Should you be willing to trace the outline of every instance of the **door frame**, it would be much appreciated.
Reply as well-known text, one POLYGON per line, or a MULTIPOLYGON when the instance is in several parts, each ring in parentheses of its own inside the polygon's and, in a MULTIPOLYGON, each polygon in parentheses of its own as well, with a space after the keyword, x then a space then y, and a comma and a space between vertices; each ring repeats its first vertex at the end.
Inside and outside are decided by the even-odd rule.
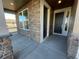
POLYGON ((51 8, 49 4, 44 0, 40 0, 40 13, 41 11, 40 16, 40 36, 41 34, 40 39, 40 43, 47 39, 47 38, 49 35, 49 29, 50 25, 49 27, 50 22, 49 24, 50 20, 50 12, 51 8), (47 17, 48 15, 47 20, 47 34, 45 38, 43 38, 43 29, 44 31, 43 26, 44 14, 44 6, 48 9, 48 13, 47 17))
MULTIPOLYGON (((67 29, 67 34, 62 35, 64 34, 62 33, 63 34, 56 33, 54 32, 55 24, 55 14, 57 13, 64 12, 64 15, 63 24, 66 18, 67 13, 69 10, 70 14, 69 12, 69 18, 67 18, 70 19, 71 13, 71 7, 66 7, 68 8, 59 9, 54 11, 53 24, 53 34, 65 36, 67 36, 68 32, 68 31, 67 29)), ((69 29, 69 22, 70 22, 68 19, 68 29, 69 29)), ((63 28, 62 31, 64 31, 63 28)), ((64 24, 63 27, 64 29, 64 24)))
MULTIPOLYGON (((44 7, 42 8, 46 7, 47 9, 47 33, 45 38, 42 39, 46 39, 49 35, 49 26, 50 14, 50 6, 46 3, 48 2, 44 2, 44 7)), ((43 24, 44 22, 44 16, 43 17, 43 24)), ((43 25, 43 29, 44 31, 44 27, 43 25)), ((44 11, 43 14, 44 15, 44 11)), ((44 10, 44 9, 43 8, 43 10, 44 10)), ((43 34, 44 34, 44 33, 43 32, 43 34)))

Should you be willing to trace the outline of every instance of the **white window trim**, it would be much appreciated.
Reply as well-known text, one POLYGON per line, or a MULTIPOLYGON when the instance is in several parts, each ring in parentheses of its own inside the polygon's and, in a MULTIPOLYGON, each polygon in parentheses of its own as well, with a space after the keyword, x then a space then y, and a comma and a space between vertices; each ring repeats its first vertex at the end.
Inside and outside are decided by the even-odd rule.
MULTIPOLYGON (((23 11, 27 10, 28 14, 28 20, 25 20, 29 22, 29 15, 28 8, 24 8, 26 9, 22 9, 19 13, 18 11, 18 16, 21 12, 23 17, 23 11)), ((29 29, 21 28, 19 26, 19 29, 27 31, 29 31, 29 29)), ((23 25, 23 27, 24 27, 24 26, 23 25)))
MULTIPOLYGON (((54 11, 53 24, 53 34, 65 36, 67 36, 67 34, 65 34, 61 33, 63 34, 56 33, 54 32, 55 24, 55 14, 57 13, 64 12, 64 18, 65 20, 66 13, 69 9, 70 15, 69 13, 69 18, 70 20, 71 12, 71 7, 67 7, 65 8, 59 9, 54 11)), ((69 23, 70 21, 68 19, 68 28, 69 30, 69 23)), ((68 31, 67 29, 67 33, 68 33, 68 31)), ((64 27, 64 26, 63 25, 63 27, 64 27)))

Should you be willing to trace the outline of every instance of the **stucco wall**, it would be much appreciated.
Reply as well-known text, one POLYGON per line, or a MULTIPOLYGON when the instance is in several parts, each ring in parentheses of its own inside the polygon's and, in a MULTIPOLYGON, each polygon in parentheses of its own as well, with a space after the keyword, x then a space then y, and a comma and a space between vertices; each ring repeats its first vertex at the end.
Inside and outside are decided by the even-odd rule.
POLYGON ((78 28, 79 24, 79 0, 77 1, 78 3, 76 13, 75 21, 73 31, 75 33, 79 33, 79 26, 78 28))
POLYGON ((9 33, 7 28, 6 25, 5 20, 3 7, 2 0, 0 0, 0 36, 5 35, 9 33))
POLYGON ((75 0, 71 10, 71 17, 69 23, 70 27, 69 25, 69 31, 68 35, 70 36, 73 30, 73 29, 75 18, 77 6, 77 0, 75 0))
MULTIPOLYGON (((76 13, 75 21, 73 30, 74 31, 72 32, 77 34, 76 37, 77 38, 79 39, 79 4, 79 0, 77 1, 78 3, 76 13)), ((76 56, 77 54, 76 59, 79 59, 79 50, 78 52, 79 48, 79 40, 78 41, 78 47, 77 45, 78 49, 77 52, 76 56)))
MULTIPOLYGON (((40 42, 40 0, 32 0, 24 6, 21 10, 26 8, 28 8, 28 12, 29 12, 29 23, 30 23, 30 26, 29 26, 29 31, 20 30, 19 25, 18 25, 18 31, 19 31, 19 33, 23 34, 24 35, 28 36, 29 34, 30 38, 34 39, 36 42, 40 42)), ((19 24, 17 19, 17 24, 19 24)), ((20 10, 19 11, 20 11, 20 10)), ((17 18, 18 19, 18 18, 17 18)))

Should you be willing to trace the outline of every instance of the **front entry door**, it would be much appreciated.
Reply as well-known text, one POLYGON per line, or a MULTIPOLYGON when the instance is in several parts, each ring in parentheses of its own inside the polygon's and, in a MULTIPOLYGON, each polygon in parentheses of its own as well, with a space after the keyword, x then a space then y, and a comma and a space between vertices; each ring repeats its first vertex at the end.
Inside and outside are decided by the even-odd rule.
POLYGON ((60 10, 56 10, 54 13, 54 30, 53 28, 54 34, 56 34, 66 36, 67 36, 69 25, 70 12, 70 9, 64 9, 60 10))
POLYGON ((56 13, 55 16, 55 23, 54 32, 57 33, 62 34, 63 27, 62 29, 64 17, 64 12, 59 12, 61 13, 56 13))

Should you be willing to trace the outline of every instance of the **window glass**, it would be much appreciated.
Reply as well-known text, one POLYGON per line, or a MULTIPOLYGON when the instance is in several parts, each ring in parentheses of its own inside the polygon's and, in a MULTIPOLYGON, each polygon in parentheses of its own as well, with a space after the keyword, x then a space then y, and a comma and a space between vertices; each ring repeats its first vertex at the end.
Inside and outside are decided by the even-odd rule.
POLYGON ((16 32, 17 30, 16 19, 16 15, 13 13, 5 12, 4 14, 5 16, 6 24, 9 31, 10 32, 16 32))
POLYGON ((29 29, 29 23, 28 14, 28 10, 27 9, 25 10, 20 12, 19 15, 19 22, 20 28, 24 30, 29 29))

